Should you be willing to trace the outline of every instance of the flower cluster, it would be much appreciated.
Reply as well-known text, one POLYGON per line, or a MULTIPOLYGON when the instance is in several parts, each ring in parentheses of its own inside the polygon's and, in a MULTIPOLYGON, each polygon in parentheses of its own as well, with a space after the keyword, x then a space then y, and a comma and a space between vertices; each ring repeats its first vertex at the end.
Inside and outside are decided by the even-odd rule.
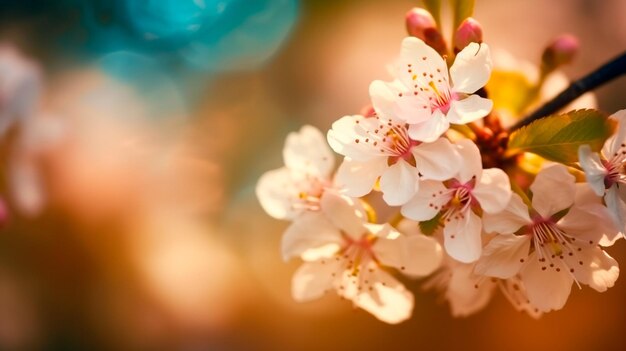
MULTIPOLYGON (((619 128, 598 154, 595 144, 582 144, 573 152, 580 162, 558 162, 557 150, 544 151, 538 147, 532 163, 525 153, 511 156, 513 131, 501 127, 498 111, 489 95, 493 65, 489 46, 482 42, 482 30, 477 21, 469 17, 458 27, 452 52, 440 37, 432 34, 438 27, 428 12, 417 8, 406 15, 410 36, 403 40, 391 81, 375 81, 370 84, 371 114, 344 116, 333 123, 326 136, 310 125, 288 136, 283 152, 285 167, 265 173, 257 183, 256 194, 266 212, 276 218, 292 221, 282 238, 283 259, 299 258, 305 262, 293 277, 292 294, 297 301, 308 301, 333 291, 385 322, 398 323, 412 316, 413 296, 391 273, 417 278, 431 275, 424 287, 441 291, 456 316, 466 316, 483 308, 498 289, 516 308, 534 317, 564 307, 574 283, 602 292, 613 286, 619 275, 618 263, 603 249, 622 237, 626 226, 626 124, 623 110, 612 117, 619 128), (335 158, 328 147, 344 158, 335 171, 335 158), (379 213, 397 213, 385 221, 379 220, 379 213)), ((539 85, 528 90, 528 106, 538 97, 539 85)), ((567 59, 555 60, 552 45, 552 66, 541 70, 547 74, 567 59)))

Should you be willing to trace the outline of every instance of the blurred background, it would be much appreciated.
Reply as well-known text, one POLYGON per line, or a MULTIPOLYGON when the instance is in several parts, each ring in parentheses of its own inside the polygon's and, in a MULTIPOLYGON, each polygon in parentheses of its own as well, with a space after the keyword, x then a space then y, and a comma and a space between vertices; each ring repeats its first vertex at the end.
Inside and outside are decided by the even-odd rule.
MULTIPOLYGON (((326 131, 334 119, 357 112, 368 103, 368 84, 375 79, 389 79, 386 66, 397 55, 404 32, 404 13, 420 1, 206 0, 106 0, 0 1, 0 156, 2 160, 0 221, 0 349, 300 350, 461 349, 553 350, 626 349, 626 279, 622 278, 606 293, 574 289, 566 308, 536 320, 515 311, 502 296, 497 296, 484 311, 468 318, 452 319, 446 304, 431 292, 421 292, 419 281, 405 281, 417 293, 413 319, 400 325, 389 326, 334 296, 306 304, 297 304, 290 298, 290 279, 299 262, 283 263, 279 253, 280 235, 288 224, 266 216, 254 196, 255 182, 264 171, 282 166, 281 151, 286 134, 308 123, 326 131)), ((580 38, 581 53, 564 72, 571 80, 579 77, 626 49, 626 1, 560 0, 478 0, 474 15, 483 25, 486 40, 493 50, 507 51, 521 61, 537 64, 544 46, 556 35, 569 32, 580 38)), ((598 108, 610 112, 625 108, 626 78, 597 89, 598 108)), ((623 240, 608 250, 619 262, 626 262, 626 247, 623 240)))

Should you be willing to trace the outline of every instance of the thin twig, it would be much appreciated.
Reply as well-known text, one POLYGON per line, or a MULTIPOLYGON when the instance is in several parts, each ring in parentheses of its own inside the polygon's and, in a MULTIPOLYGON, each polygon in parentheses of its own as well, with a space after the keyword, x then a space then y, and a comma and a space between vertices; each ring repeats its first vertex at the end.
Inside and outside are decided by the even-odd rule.
POLYGON ((596 88, 622 75, 626 74, 626 51, 620 55, 579 80, 571 83, 569 87, 535 111, 512 126, 509 131, 516 130, 531 123, 536 120, 554 113, 568 104, 583 94, 596 88))

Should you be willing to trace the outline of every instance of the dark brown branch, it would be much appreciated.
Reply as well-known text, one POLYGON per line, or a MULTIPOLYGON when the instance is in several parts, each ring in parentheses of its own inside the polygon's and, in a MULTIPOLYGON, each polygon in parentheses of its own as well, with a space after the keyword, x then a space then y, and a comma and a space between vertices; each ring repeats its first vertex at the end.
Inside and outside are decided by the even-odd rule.
POLYGON ((596 88, 622 75, 626 74, 626 51, 620 55, 579 80, 571 83, 571 85, 554 98, 529 115, 524 118, 509 129, 513 131, 529 124, 536 120, 554 113, 558 111, 583 94, 596 88))

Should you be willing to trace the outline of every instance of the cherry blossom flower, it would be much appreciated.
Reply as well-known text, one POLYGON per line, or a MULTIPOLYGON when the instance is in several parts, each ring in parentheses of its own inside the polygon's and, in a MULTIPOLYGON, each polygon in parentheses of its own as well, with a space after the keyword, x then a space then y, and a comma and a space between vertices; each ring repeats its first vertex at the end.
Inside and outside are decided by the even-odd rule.
POLYGON ((518 274, 526 289, 529 302, 542 312, 557 310, 563 307, 570 293, 572 283, 585 284, 601 292, 613 286, 619 274, 618 263, 597 245, 611 242, 617 233, 605 208, 594 199, 595 195, 583 184, 575 185, 575 180, 563 165, 552 165, 542 170, 537 176, 530 188, 533 195, 530 210, 517 193, 513 195, 509 204, 504 212, 497 215, 486 214, 483 219, 486 232, 500 233, 485 246, 483 257, 476 264, 476 273, 497 278, 508 279, 518 274))
POLYGON ((365 212, 358 201, 328 191, 321 199, 321 211, 304 213, 288 228, 283 238, 282 247, 283 256, 286 260, 295 257, 301 257, 305 262, 295 273, 292 283, 292 295, 296 301, 303 302, 321 298, 327 291, 334 290, 342 297, 353 301, 354 305, 369 312, 382 321, 389 323, 399 323, 409 318, 412 312, 414 303, 413 295, 402 284, 386 271, 386 267, 395 268, 410 276, 425 276, 437 269, 441 261, 442 251, 438 243, 434 240, 425 236, 404 236, 388 224, 373 224, 367 222, 365 212))
POLYGON ((303 212, 310 210, 319 210, 319 200, 325 189, 332 186, 332 174, 334 166, 334 157, 322 133, 314 127, 305 124, 298 132, 293 132, 288 135, 283 150, 284 167, 266 172, 259 180, 256 187, 256 195, 265 211, 271 216, 278 219, 293 219, 303 212))
POLYGON ((494 168, 482 170, 481 156, 477 147, 472 141, 465 139, 458 142, 462 163, 459 173, 447 182, 423 181, 416 195, 402 207, 401 212, 405 217, 419 221, 428 221, 440 215, 439 219, 444 225, 444 245, 448 254, 458 261, 469 263, 478 260, 481 254, 482 246, 481 235, 482 231, 481 214, 486 213, 495 214, 502 211, 509 201, 511 194, 509 178, 502 170, 494 168))
POLYGON ((332 149, 345 157, 337 172, 335 181, 348 196, 359 197, 368 194, 379 180, 383 198, 387 204, 394 206, 406 203, 418 190, 422 179, 447 180, 459 170, 459 155, 454 146, 444 137, 429 143, 418 142, 409 138, 406 124, 393 119, 371 118, 356 115, 346 116, 333 123, 332 128, 328 133, 327 138, 332 149))
POLYGON ((409 123, 408 134, 412 139, 427 142, 434 141, 447 131, 451 124, 465 124, 487 116, 493 107, 492 101, 474 94, 486 84, 490 77, 492 66, 489 48, 486 44, 471 43, 458 53, 455 60, 448 73, 446 62, 436 51, 418 38, 408 37, 403 40, 399 60, 395 68, 394 75, 397 79, 392 82, 374 81, 370 86, 370 93, 374 108, 381 117, 397 119, 409 123))
MULTIPOLYGON (((489 302, 496 292, 499 289, 516 310, 525 312, 534 318, 539 318, 541 314, 538 309, 530 304, 527 297, 525 288, 519 277, 515 276, 506 280, 480 275, 475 273, 476 262, 472 263, 463 263, 456 260, 444 253, 443 261, 439 269, 427 279, 421 287, 425 290, 435 290, 441 294, 441 298, 448 302, 453 317, 466 317, 482 310, 489 302)), ((423 235, 419 229, 418 223, 408 220, 403 220, 398 227, 407 235, 423 235)), ((442 243, 444 234, 438 229, 432 237, 442 243)))
POLYGON ((622 110, 609 117, 618 122, 619 127, 615 135, 608 139, 605 143, 600 154, 594 153, 588 145, 584 145, 579 148, 579 162, 585 173, 587 182, 598 196, 604 196, 604 200, 612 215, 620 231, 624 232, 626 228, 626 172, 625 168, 626 164, 626 110, 622 110))

